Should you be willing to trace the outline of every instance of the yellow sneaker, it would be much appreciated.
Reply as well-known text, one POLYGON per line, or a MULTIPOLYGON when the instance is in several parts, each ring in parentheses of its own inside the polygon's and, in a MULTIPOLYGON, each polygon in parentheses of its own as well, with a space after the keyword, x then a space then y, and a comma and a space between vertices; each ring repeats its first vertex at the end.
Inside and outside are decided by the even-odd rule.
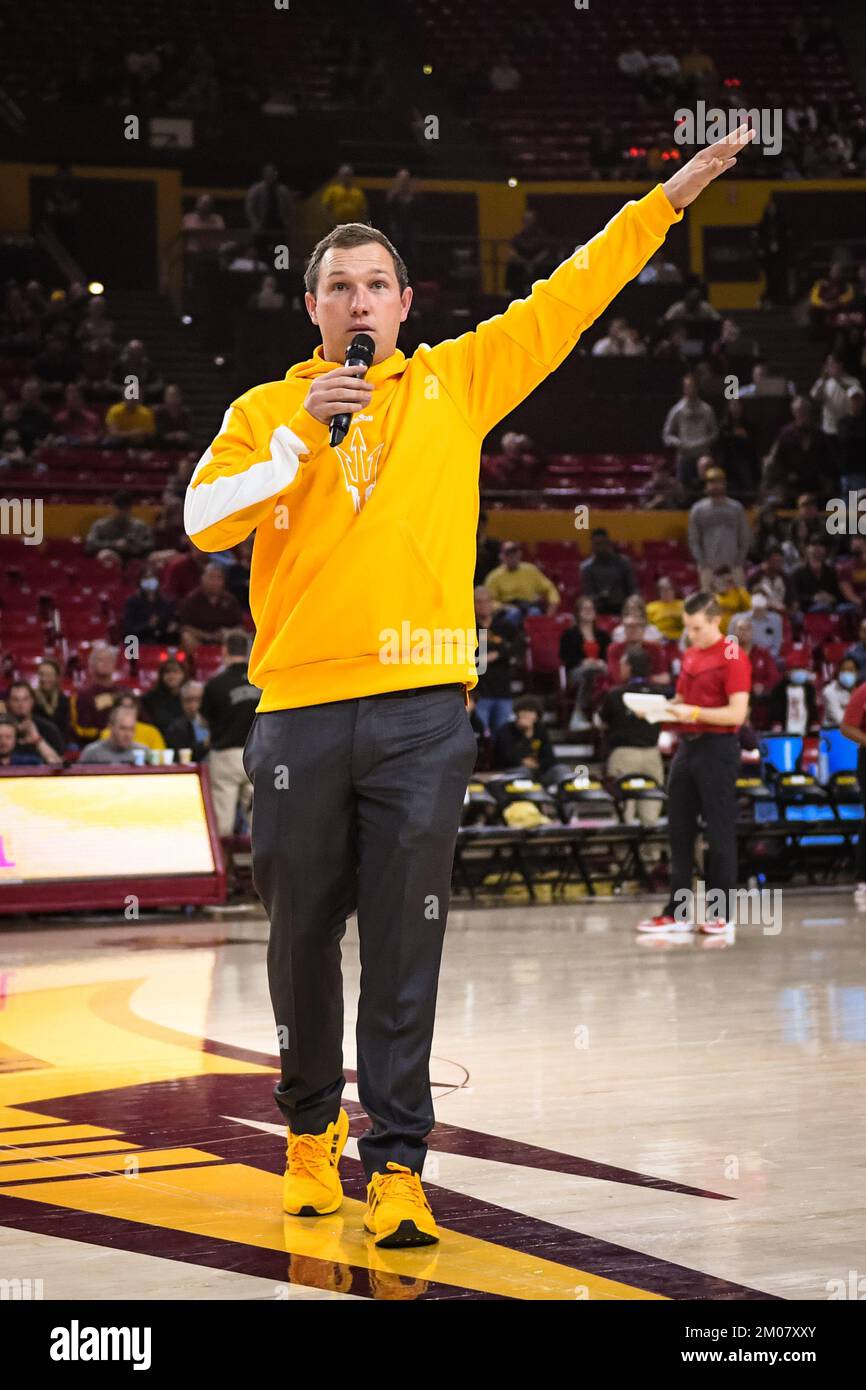
POLYGON ((321 1134, 295 1134, 288 1130, 287 1159, 283 1185, 283 1207, 286 1214, 301 1216, 319 1216, 335 1212, 342 1204, 343 1194, 337 1167, 349 1133, 349 1122, 347 1112, 341 1108, 337 1119, 321 1134))
POLYGON ((375 1245, 389 1248, 424 1245, 439 1241, 437 1227, 417 1173, 395 1162, 387 1162, 388 1173, 374 1173, 367 1189, 367 1205, 364 1216, 364 1228, 375 1236, 375 1245))

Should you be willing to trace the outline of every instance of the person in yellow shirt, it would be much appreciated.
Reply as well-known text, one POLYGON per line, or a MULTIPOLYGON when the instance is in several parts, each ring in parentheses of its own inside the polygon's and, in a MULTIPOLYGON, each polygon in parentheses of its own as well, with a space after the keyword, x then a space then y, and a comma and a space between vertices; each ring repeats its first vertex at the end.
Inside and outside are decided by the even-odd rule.
POLYGON ((106 415, 105 424, 108 436, 113 439, 121 439, 126 442, 141 442, 155 435, 155 413, 147 406, 136 400, 124 399, 110 407, 106 415))
POLYGON ((251 837, 254 884, 269 917, 268 980, 281 1058, 274 1098, 288 1130, 281 1210, 291 1219, 338 1212, 344 1196, 338 1166, 350 1132, 344 1094, 341 940, 350 914, 357 913, 362 968, 357 1017, 357 1089, 371 1125, 357 1140, 367 1185, 363 1226, 376 1246, 424 1245, 438 1241, 437 1226, 420 1181, 434 1118, 429 1071, 438 984, 458 827, 478 748, 466 705, 478 681, 473 587, 481 443, 573 350, 581 335, 640 271, 701 192, 734 164, 755 133, 745 127, 699 152, 663 184, 626 203, 598 233, 506 309, 456 337, 418 345, 408 358, 396 344, 414 296, 403 257, 381 230, 358 223, 337 226, 315 246, 305 269, 305 306, 322 339, 309 359, 291 365, 284 379, 255 385, 230 403, 187 488, 183 525, 196 548, 211 553, 233 548, 255 532, 249 600, 257 631, 246 678, 261 694, 241 759, 254 788, 251 837), (346 349, 360 333, 372 339, 367 365, 345 366, 346 349))
POLYGON ((646 610, 648 621, 658 629, 665 639, 678 641, 683 631, 684 601, 676 596, 676 592, 673 582, 666 576, 660 576, 657 581, 657 598, 649 603, 646 610))
POLYGON ((560 599, 559 591, 549 578, 533 563, 522 560, 522 552, 518 542, 504 542, 500 552, 503 563, 490 572, 485 580, 485 586, 496 605, 517 610, 511 615, 519 620, 521 614, 537 615, 554 613, 559 605, 560 599))
MULTIPOLYGON (((166 748, 165 738, 156 726, 138 719, 139 703, 138 698, 131 693, 127 692, 119 695, 111 708, 123 707, 132 709, 136 714, 136 719, 134 735, 134 742, 142 745, 149 749, 160 750, 166 748)), ((107 725, 98 736, 102 740, 107 739, 112 732, 111 726, 107 725)))
POLYGON ((354 170, 350 164, 342 164, 338 170, 334 180, 326 188, 322 196, 322 205, 330 221, 333 226, 351 222, 366 222, 369 217, 368 202, 363 190, 354 183, 354 170))
POLYGON ((727 633, 729 622, 734 615, 751 609, 752 604, 749 592, 735 583, 733 572, 729 567, 722 567, 714 571, 713 580, 713 591, 721 611, 720 627, 723 634, 727 633))

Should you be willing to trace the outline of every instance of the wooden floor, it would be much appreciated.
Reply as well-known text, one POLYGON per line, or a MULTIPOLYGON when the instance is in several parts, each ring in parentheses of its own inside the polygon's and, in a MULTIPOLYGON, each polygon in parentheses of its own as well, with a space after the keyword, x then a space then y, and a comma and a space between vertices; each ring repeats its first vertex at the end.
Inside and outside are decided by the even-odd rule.
POLYGON ((866 1266, 864 1175, 866 1164, 866 923, 845 891, 784 894, 781 930, 740 926, 734 940, 685 936, 662 940, 638 937, 633 925, 647 906, 626 902, 452 911, 447 931, 432 1068, 438 1117, 423 1178, 442 1233, 440 1245, 412 1251, 376 1252, 360 1228, 364 1187, 356 1143, 367 1124, 354 1087, 354 1025, 359 971, 354 923, 345 941, 347 1088, 352 1133, 342 1165, 346 1198, 338 1214, 311 1222, 281 1216, 279 1191, 286 1137, 272 1099, 275 1041, 265 978, 266 920, 250 911, 190 921, 2 928, 0 944, 0 1278, 39 1279, 43 1299, 194 1298, 824 1299, 866 1266))

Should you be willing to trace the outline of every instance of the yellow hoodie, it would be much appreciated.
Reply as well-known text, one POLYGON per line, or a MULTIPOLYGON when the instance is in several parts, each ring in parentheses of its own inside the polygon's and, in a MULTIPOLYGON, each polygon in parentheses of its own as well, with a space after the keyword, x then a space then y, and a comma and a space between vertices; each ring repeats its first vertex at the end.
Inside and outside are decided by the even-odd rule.
POLYGON ((185 499, 185 530, 198 548, 209 553, 233 547, 255 531, 249 598, 256 630, 248 679, 262 690, 258 713, 447 682, 476 686, 473 576, 475 562, 480 450, 484 437, 564 360, 580 336, 660 246, 669 227, 680 219, 658 184, 647 196, 626 204, 597 235, 520 301, 456 339, 418 348, 409 359, 398 349, 366 373, 375 388, 369 410, 355 415, 342 447, 331 449, 328 428, 302 406, 312 378, 334 368, 318 346, 312 358, 289 369, 285 379, 253 387, 229 406, 216 437, 195 469, 185 499))

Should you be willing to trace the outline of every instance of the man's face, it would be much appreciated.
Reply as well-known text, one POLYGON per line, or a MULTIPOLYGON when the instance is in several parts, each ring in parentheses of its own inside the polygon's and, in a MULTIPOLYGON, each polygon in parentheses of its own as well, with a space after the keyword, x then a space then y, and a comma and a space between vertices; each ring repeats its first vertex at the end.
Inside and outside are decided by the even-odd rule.
POLYGON ((116 746, 123 748, 128 748, 132 746, 134 739, 136 718, 135 711, 123 706, 115 716, 112 727, 113 731, 113 740, 116 746))
POLYGON ((767 572, 773 576, 781 574, 783 566, 783 555, 779 552, 773 552, 767 556, 766 564, 767 572))
POLYGON ((625 618, 623 625, 625 634, 624 639, 627 644, 636 644, 642 641, 645 628, 644 620, 634 617, 625 618))
POLYGON ((807 555, 809 563, 813 569, 817 570, 822 566, 825 556, 825 552, 823 546, 812 544, 807 547, 807 555))
POLYGON ((703 610, 695 614, 684 614, 684 626, 686 635, 691 646, 701 649, 708 647, 718 640, 721 634, 718 619, 709 619, 703 610))
POLYGON ((476 618, 478 622, 486 625, 489 621, 493 610, 492 600, 486 590, 475 594, 475 610, 476 618))
POLYGON ((197 688, 185 690, 181 697, 183 710, 187 718, 192 719, 197 717, 201 706, 202 698, 202 688, 196 687, 197 688))
POLYGON ((720 498, 726 496, 726 484, 725 480, 716 478, 709 478, 706 483, 706 487, 707 495, 712 498, 720 498))
POLYGON ((375 241, 348 248, 331 247, 321 261, 316 295, 305 294, 305 303, 311 319, 321 330, 324 356, 329 363, 344 364, 346 349, 356 333, 365 332, 374 338, 375 345, 374 364, 382 361, 394 352, 401 323, 408 317, 414 291, 408 286, 401 295, 391 254, 375 241))
POLYGON ((223 593, 224 585, 224 577, 222 571, 214 567, 208 566, 203 573, 202 578, 202 588, 209 597, 215 598, 223 593))
POLYGON ((683 394, 685 398, 691 400, 697 398, 697 383, 695 377, 688 376, 683 379, 683 394))
POLYGON ((511 570, 515 570, 520 563, 521 557, 521 551, 518 546, 506 545, 502 551, 503 560, 507 569, 511 570))
POLYGON ((592 538, 592 548, 594 556, 598 558, 605 558, 611 553, 611 547, 610 538, 606 536, 597 536, 592 538))
POLYGON ((537 713, 533 710, 520 710, 516 716, 516 722, 518 726, 522 731, 531 736, 534 731, 537 718, 537 713))
POLYGON ((17 719, 28 718, 33 714, 34 702, 32 692, 25 686, 15 686, 8 694, 6 703, 9 713, 17 719))
POLYGON ((91 661, 91 670, 93 675, 96 679, 105 680, 110 679, 114 672, 115 662, 114 656, 109 652, 103 652, 101 651, 94 654, 91 661))
POLYGON ((717 575, 714 579, 713 588, 717 594, 725 594, 733 588, 733 579, 731 573, 717 575))
POLYGON ((4 757, 10 754, 14 751, 17 740, 15 729, 10 725, 0 724, 0 756, 4 757))

